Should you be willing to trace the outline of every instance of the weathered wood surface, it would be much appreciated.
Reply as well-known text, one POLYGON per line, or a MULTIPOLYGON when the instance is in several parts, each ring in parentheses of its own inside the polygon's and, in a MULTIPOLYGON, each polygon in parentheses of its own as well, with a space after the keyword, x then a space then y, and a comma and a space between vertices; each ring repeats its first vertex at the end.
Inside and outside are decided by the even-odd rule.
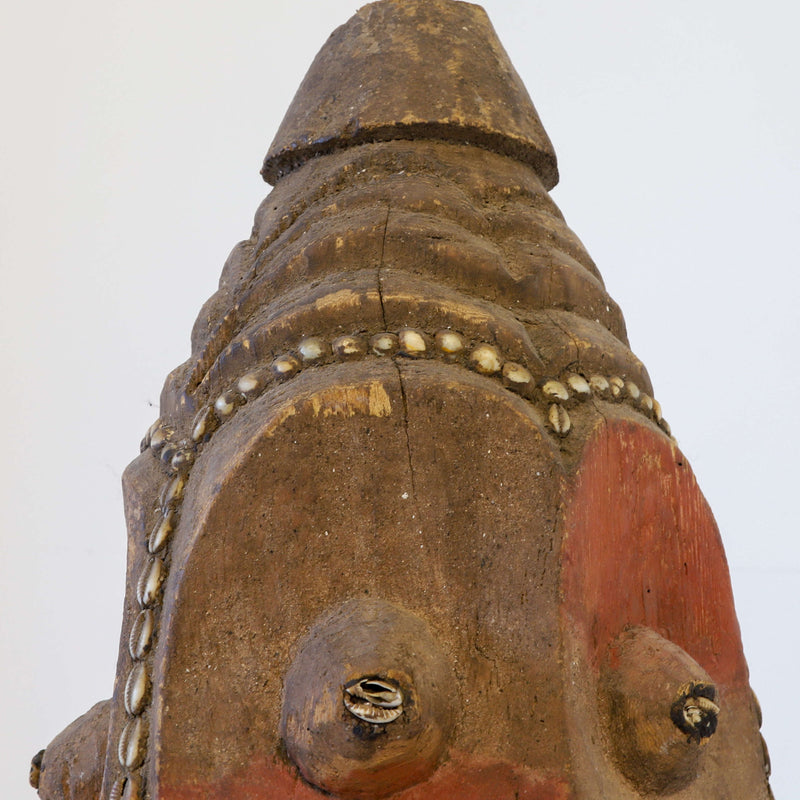
POLYGON ((645 368, 629 349, 623 320, 596 267, 547 194, 557 177, 552 149, 532 105, 480 8, 460 3, 386 1, 368 6, 334 35, 313 65, 266 159, 264 175, 278 183, 256 214, 252 237, 235 248, 192 333, 193 356, 168 376, 160 416, 123 479, 129 536, 127 589, 114 698, 46 749, 37 778, 42 798, 315 798, 444 798, 769 797, 757 708, 749 688, 720 537, 687 464, 671 439, 645 368))

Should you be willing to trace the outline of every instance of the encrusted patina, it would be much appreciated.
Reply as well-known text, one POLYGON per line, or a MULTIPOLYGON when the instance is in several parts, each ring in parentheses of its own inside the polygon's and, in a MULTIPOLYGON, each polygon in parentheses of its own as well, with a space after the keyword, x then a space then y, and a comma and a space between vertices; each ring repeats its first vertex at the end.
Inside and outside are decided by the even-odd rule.
POLYGON ((126 599, 114 695, 75 722, 34 759, 30 779, 45 800, 228 800, 239 798, 532 799, 770 797, 760 715, 748 683, 724 556, 715 523, 663 416, 646 370, 629 348, 623 319, 593 262, 547 193, 558 179, 555 154, 527 94, 480 7, 447 0, 385 0, 365 7, 333 34, 313 63, 265 159, 262 175, 276 186, 258 210, 251 237, 235 247, 192 332, 192 356, 166 380, 159 415, 123 478, 129 545, 126 599))

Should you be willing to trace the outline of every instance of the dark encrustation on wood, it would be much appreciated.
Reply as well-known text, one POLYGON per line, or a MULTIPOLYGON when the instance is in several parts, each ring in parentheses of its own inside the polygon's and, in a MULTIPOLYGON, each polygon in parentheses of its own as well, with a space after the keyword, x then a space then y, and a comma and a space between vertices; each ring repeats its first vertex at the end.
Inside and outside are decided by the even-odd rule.
POLYGON ((768 767, 757 702, 750 690, 720 538, 709 509, 661 413, 645 368, 629 349, 624 323, 593 262, 548 195, 558 179, 555 154, 529 97, 480 7, 448 0, 386 0, 366 6, 329 38, 305 78, 264 161, 263 176, 276 187, 260 206, 250 238, 235 247, 193 330, 191 358, 167 377, 160 414, 123 478, 129 543, 126 601, 114 694, 67 728, 32 762, 31 781, 45 800, 229 800, 233 798, 514 798, 769 798, 768 767))

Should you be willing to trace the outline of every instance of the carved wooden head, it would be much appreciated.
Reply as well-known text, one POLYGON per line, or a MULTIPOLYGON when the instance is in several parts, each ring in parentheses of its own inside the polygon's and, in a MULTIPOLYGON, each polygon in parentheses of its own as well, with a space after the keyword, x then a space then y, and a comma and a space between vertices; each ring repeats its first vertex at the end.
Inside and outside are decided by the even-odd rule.
POLYGON ((332 36, 313 63, 264 162, 263 175, 276 186, 258 210, 251 238, 236 246, 194 329, 192 358, 168 377, 160 416, 124 477, 130 541, 127 597, 115 697, 39 759, 41 795, 62 798, 52 776, 77 735, 101 749, 91 796, 177 800, 357 798, 535 799, 769 797, 757 708, 748 683, 724 555, 714 520, 670 431, 643 364, 630 351, 621 312, 606 292, 598 270, 547 194, 557 181, 555 154, 529 98, 480 7, 446 0, 385 0, 365 7, 332 36))

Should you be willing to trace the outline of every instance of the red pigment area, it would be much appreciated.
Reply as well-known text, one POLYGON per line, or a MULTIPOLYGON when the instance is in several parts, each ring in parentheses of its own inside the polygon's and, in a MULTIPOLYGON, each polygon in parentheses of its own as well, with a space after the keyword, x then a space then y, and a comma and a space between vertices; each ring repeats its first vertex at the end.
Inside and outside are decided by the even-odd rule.
MULTIPOLYGON (((463 755, 459 755, 448 761, 428 781, 390 796, 394 800, 506 800, 569 800, 571 793, 565 780, 550 776, 542 776, 532 771, 505 763, 463 755)), ((318 800, 329 795, 306 784, 294 768, 284 763, 252 763, 240 773, 215 783, 174 786, 160 786, 156 796, 158 800, 318 800)))
POLYGON ((426 782, 394 795, 392 800, 490 800, 569 800, 571 793, 565 779, 552 776, 544 776, 528 769, 497 761, 485 760, 472 756, 460 755, 447 762, 426 782))
POLYGON ((717 682, 745 685, 747 674, 733 602, 728 568, 716 523, 684 456, 668 439, 650 429, 628 421, 609 420, 586 446, 564 517, 563 584, 564 609, 585 635, 596 664, 604 657, 608 646, 627 625, 646 625, 687 651, 717 682))

